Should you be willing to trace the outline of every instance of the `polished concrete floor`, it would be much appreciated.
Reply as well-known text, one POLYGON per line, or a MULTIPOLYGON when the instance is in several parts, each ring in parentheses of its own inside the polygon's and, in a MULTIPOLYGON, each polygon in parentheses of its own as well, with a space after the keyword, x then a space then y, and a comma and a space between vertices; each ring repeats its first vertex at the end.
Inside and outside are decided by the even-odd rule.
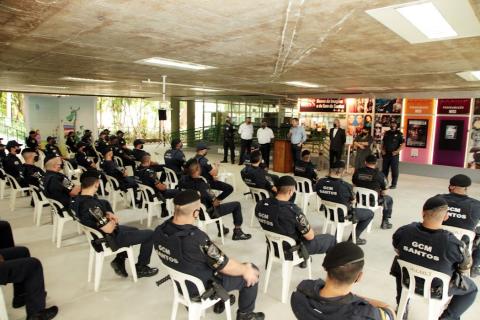
MULTIPOLYGON (((58 319, 76 320, 91 319, 169 319, 172 299, 171 283, 167 282, 160 287, 155 286, 155 282, 165 275, 158 258, 153 254, 151 264, 160 268, 159 276, 140 279, 136 284, 130 279, 122 279, 116 276, 109 265, 110 257, 104 263, 102 282, 98 293, 93 292, 93 283, 87 283, 88 246, 84 236, 78 236, 74 224, 66 225, 62 247, 58 250, 51 241, 50 212, 45 210, 40 228, 35 227, 32 222, 33 212, 26 197, 18 200, 16 210, 12 213, 8 208, 8 199, 0 200, 0 218, 7 220, 13 225, 16 244, 29 247, 32 254, 42 261, 45 274, 46 288, 48 292, 47 305, 57 304, 60 309, 58 319)), ((430 196, 447 191, 447 180, 407 175, 401 175, 398 188, 390 192, 395 202, 394 206, 393 229, 385 231, 379 228, 380 217, 376 217, 372 233, 365 236, 368 242, 363 248, 366 254, 366 266, 363 280, 355 286, 354 293, 382 300, 394 305, 394 279, 388 274, 394 254, 391 244, 391 237, 396 228, 413 221, 419 221, 421 205, 430 196)), ((281 281, 281 270, 278 266, 274 267, 268 292, 263 295, 263 278, 261 279, 260 290, 257 300, 257 310, 265 312, 267 319, 295 319, 289 305, 280 303, 281 281)), ((252 261, 263 269, 265 262, 265 242, 257 224, 253 228, 245 226, 245 231, 253 234, 253 239, 243 242, 233 242, 229 236, 222 248, 228 255, 242 261, 252 261)), ((228 164, 221 167, 221 171, 232 172, 236 175, 235 192, 228 200, 241 202, 245 219, 248 222, 253 206, 251 201, 244 198, 243 193, 246 189, 239 176, 241 166, 228 164)), ((140 213, 129 210, 118 210, 121 223, 144 228, 139 222, 140 213)), ((12 320, 25 319, 24 309, 15 310, 10 307, 12 287, 8 286, 5 290, 9 315, 12 320)), ((313 278, 325 277, 325 273, 321 266, 323 255, 313 257, 313 278)), ((308 217, 316 232, 320 232, 323 220, 313 209, 308 213, 308 217)), ((295 268, 291 285, 291 291, 301 280, 306 278, 306 270, 295 268)), ((461 318, 467 320, 479 319, 480 305, 476 304, 461 318)), ((480 199, 480 185, 476 184, 470 188, 470 195, 480 199)), ((224 319, 225 315, 216 315, 210 310, 206 315, 206 319, 224 319)), ((187 313, 180 307, 177 319, 187 319, 187 313)), ((231 217, 224 218, 227 226, 232 226, 231 217)), ((209 157, 214 161, 220 159, 216 154, 209 157)), ((163 149, 151 150, 163 154, 163 149)), ((425 315, 421 315, 416 319, 425 319, 425 315)), ((155 219, 154 226, 161 222, 155 219)), ((480 286, 480 280, 475 281, 480 286)))

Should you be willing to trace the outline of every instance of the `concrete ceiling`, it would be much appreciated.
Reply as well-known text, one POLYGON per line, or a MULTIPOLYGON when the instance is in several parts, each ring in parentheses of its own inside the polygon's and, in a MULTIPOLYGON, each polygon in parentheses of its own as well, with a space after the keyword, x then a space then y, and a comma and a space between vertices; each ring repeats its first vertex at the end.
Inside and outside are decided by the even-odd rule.
MULTIPOLYGON (((455 72, 480 69, 480 37, 412 45, 367 15, 364 10, 407 2, 407 0, 290 0, 20 0, 0 0, 0 90, 120 96, 151 96, 161 92, 161 85, 142 84, 141 80, 161 81, 161 76, 166 74, 168 83, 224 88, 219 94, 258 94, 289 95, 316 93, 364 92, 368 93, 391 92, 463 90, 480 90, 480 82, 468 82, 458 77, 455 72), (216 69, 194 72, 135 64, 134 61, 155 56, 215 66, 216 69), (65 76, 116 80, 114 84, 89 84, 58 80, 65 76), (283 81, 299 80, 317 83, 326 86, 319 89, 306 89, 286 86, 283 81), (69 87, 65 89, 35 87, 30 85, 69 87)), ((179 85, 169 85, 166 92, 170 96, 190 96, 196 93, 187 87, 179 85)), ((470 0, 477 16, 480 17, 480 0, 470 0)))

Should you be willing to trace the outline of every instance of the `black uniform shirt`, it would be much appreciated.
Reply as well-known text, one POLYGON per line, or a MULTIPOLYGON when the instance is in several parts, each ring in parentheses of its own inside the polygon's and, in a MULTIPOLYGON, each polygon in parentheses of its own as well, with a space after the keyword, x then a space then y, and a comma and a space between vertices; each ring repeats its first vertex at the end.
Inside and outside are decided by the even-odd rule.
POLYGON ((135 158, 136 161, 141 161, 143 157, 144 156, 149 154, 144 150, 140 149, 133 149, 132 153, 135 158))
POLYGON ((324 298, 319 295, 320 290, 325 286, 325 282, 320 279, 316 280, 304 280, 298 285, 297 290, 291 295, 291 307, 297 319, 306 320, 338 320, 342 319, 349 320, 381 320, 386 319, 387 314, 391 320, 395 317, 390 310, 386 308, 376 308, 370 304, 364 299, 351 293, 343 296, 332 298, 324 298))
POLYGON ((352 202, 355 198, 352 185, 346 182, 341 179, 329 177, 327 177, 320 179, 315 186, 315 190, 322 200, 338 203, 346 205, 350 210, 352 206, 352 202))
POLYGON ((387 189, 387 181, 383 173, 377 169, 366 167, 362 167, 364 168, 357 169, 352 177, 352 181, 355 186, 368 189, 377 191, 380 197, 382 191, 387 189))
POLYGON ((75 138, 73 137, 67 137, 65 144, 69 147, 70 151, 70 152, 75 153, 77 151, 75 138))
POLYGON ((170 169, 174 171, 178 174, 181 174, 186 161, 185 160, 185 156, 182 150, 178 149, 170 149, 165 152, 164 156, 165 166, 170 169))
POLYGON ((258 166, 257 167, 249 165, 244 167, 241 172, 241 176, 243 181, 250 187, 264 189, 268 191, 272 191, 273 182, 264 169, 258 166))
POLYGON ((118 137, 119 145, 123 146, 126 145, 126 140, 122 137, 118 137))
POLYGON ((86 144, 88 145, 86 146, 91 146, 92 142, 92 137, 90 135, 86 136, 84 136, 86 135, 82 136, 81 141, 85 143, 86 144))
POLYGON ((272 232, 284 235, 294 239, 298 243, 304 240, 303 236, 309 232, 311 228, 309 223, 306 217, 298 206, 289 201, 281 201, 275 198, 269 198, 259 201, 255 208, 255 215, 263 229, 272 232))
POLYGON ((213 181, 213 176, 209 173, 213 168, 212 166, 206 157, 197 154, 195 157, 197 160, 201 168, 202 174, 202 176, 206 178, 208 182, 209 181, 213 181))
POLYGON ((119 182, 124 179, 123 170, 123 169, 117 165, 115 161, 111 160, 103 160, 100 166, 103 171, 109 176, 116 178, 119 182))
POLYGON ((40 168, 34 165, 28 164, 26 164, 26 163, 22 165, 23 176, 25 180, 26 185, 33 185, 40 188, 43 188, 43 179, 45 175, 45 172, 40 168))
POLYGON ((49 155, 53 155, 58 157, 62 157, 62 155, 59 149, 56 145, 48 144, 47 143, 45 147, 45 151, 44 151, 46 156, 49 155))
POLYGON ((451 233, 441 229, 437 230, 433 230, 423 227, 421 223, 415 222, 399 228, 393 235, 393 247, 396 249, 399 259, 430 269, 451 275, 464 260, 463 250, 464 244, 451 233))
POLYGON ((19 180, 19 179, 23 179, 22 174, 22 165, 19 158, 15 155, 11 153, 9 153, 6 157, 3 162, 3 166, 6 173, 12 176, 16 179, 19 180))
POLYGON ((294 171, 294 175, 297 176, 306 178, 312 180, 312 182, 316 182, 317 178, 318 180, 317 174, 315 171, 315 166, 311 161, 307 162, 302 160, 298 160, 295 164, 294 171))
POLYGON ((152 188, 157 192, 155 185, 159 183, 160 182, 155 171, 151 168, 149 167, 139 166, 136 171, 135 174, 140 180, 143 184, 148 186, 152 188))
POLYGON ((90 211, 96 207, 100 208, 101 211, 104 217, 108 211, 109 212, 113 213, 113 211, 110 204, 107 200, 99 199, 97 197, 86 195, 79 195, 74 198, 72 204, 72 209, 77 217, 80 221, 80 223, 91 228, 99 231, 103 233, 99 227, 98 220, 94 217, 90 211))
POLYGON ((234 125, 230 123, 225 123, 224 126, 223 131, 224 139, 225 141, 230 142, 234 140, 234 125))
POLYGON ((390 130, 385 132, 383 139, 383 147, 385 148, 386 154, 391 156, 393 151, 397 150, 400 146, 400 145, 404 143, 404 138, 402 133, 399 129, 394 131, 390 130))
POLYGON ((95 147, 96 151, 102 154, 103 154, 103 152, 108 146, 105 140, 101 139, 99 139, 95 141, 95 147))
POLYGON ((188 176, 182 176, 179 182, 179 189, 191 189, 200 192, 201 198, 201 202, 205 205, 207 209, 213 206, 213 201, 215 197, 208 183, 205 182, 201 177, 195 178, 188 176))
POLYGON ((92 160, 88 159, 86 153, 79 151, 75 154, 75 159, 78 165, 79 165, 87 169, 91 168, 92 160))
POLYGON ((44 187, 45 195, 49 198, 59 201, 65 208, 69 208, 71 200, 70 193, 74 187, 74 184, 63 174, 59 172, 49 171, 47 170, 45 174, 43 183, 44 187))
POLYGON ((28 148, 37 149, 38 149, 38 143, 36 139, 35 138, 27 137, 26 140, 26 145, 28 148))
POLYGON ((448 204, 448 212, 449 218, 443 222, 443 225, 451 226, 473 231, 474 231, 479 222, 480 218, 480 201, 469 197, 466 195, 461 195, 452 193, 442 195, 448 204))

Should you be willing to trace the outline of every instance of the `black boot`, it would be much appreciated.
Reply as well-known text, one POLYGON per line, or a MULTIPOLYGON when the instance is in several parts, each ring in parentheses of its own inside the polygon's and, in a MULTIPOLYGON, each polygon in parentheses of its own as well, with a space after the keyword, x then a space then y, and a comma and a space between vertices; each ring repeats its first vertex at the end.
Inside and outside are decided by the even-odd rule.
MULTIPOLYGON (((213 308, 214 313, 219 314, 223 313, 225 309, 225 303, 222 301, 218 301, 214 306, 214 310, 213 308)), ((232 294, 230 294, 230 305, 232 305, 234 304, 236 299, 234 295, 232 294)))
POLYGON ((388 218, 384 218, 382 221, 381 225, 381 229, 390 229, 392 228, 392 224, 390 223, 388 218))
POLYGON ((137 277, 139 278, 146 277, 151 277, 157 274, 159 270, 156 268, 152 268, 146 265, 140 265, 136 264, 137 277))
POLYGON ((116 258, 111 262, 111 266, 116 274, 121 277, 125 277, 124 278, 128 277, 128 274, 125 268, 125 259, 122 259, 116 258))
POLYGON ((247 240, 251 238, 252 237, 251 234, 247 234, 242 231, 241 228, 235 228, 233 233, 232 240, 247 240))
POLYGON ((41 311, 36 313, 37 314, 29 315, 27 318, 27 320, 49 320, 55 318, 58 312, 58 307, 56 306, 52 306, 41 311))
POLYGON ((237 311, 237 320, 261 320, 265 319, 265 317, 264 313, 260 312, 252 312, 244 313, 237 311))
MULTIPOLYGON (((223 226, 223 234, 224 236, 228 234, 230 230, 227 227, 223 226)), ((217 224, 217 231, 218 229, 217 236, 220 237, 221 237, 220 226, 221 225, 217 224)))

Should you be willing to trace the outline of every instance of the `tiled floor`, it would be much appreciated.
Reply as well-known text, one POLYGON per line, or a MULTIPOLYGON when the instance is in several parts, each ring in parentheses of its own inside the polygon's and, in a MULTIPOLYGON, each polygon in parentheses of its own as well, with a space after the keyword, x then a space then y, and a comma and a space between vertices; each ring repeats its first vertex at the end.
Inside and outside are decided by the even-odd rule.
MULTIPOLYGON (((147 279, 141 279, 135 284, 130 279, 120 279, 111 270, 108 257, 103 270, 103 276, 99 293, 93 292, 93 283, 87 283, 88 246, 84 237, 78 235, 73 224, 66 225, 62 247, 58 250, 51 242, 50 214, 46 209, 40 228, 33 226, 32 217, 32 209, 27 198, 18 200, 16 211, 12 212, 8 209, 8 199, 0 200, 0 218, 8 220, 12 224, 17 244, 28 246, 32 254, 42 261, 44 268, 49 305, 56 304, 61 309, 57 319, 77 320, 90 319, 166 319, 170 318, 172 295, 170 281, 158 288, 154 283, 166 273, 162 269, 158 277, 147 279)), ((392 305, 394 301, 394 280, 388 273, 394 254, 391 245, 391 236, 397 227, 419 219, 421 206, 427 197, 447 190, 447 180, 405 175, 401 175, 398 189, 394 190, 390 193, 394 199, 394 229, 386 231, 379 229, 379 217, 375 218, 374 226, 371 234, 365 235, 368 242, 364 248, 366 255, 366 265, 364 278, 355 288, 355 292, 362 295, 383 300, 392 305)), ((267 319, 294 319, 289 305, 280 303, 281 280, 279 267, 273 269, 268 293, 263 295, 263 280, 260 286, 260 290, 257 300, 257 309, 266 313, 267 319)), ((233 242, 229 236, 222 248, 230 256, 242 261, 253 261, 263 269, 265 262, 265 242, 257 225, 253 228, 245 227, 246 231, 253 233, 253 239, 245 242, 233 242)), ((246 189, 240 178, 240 165, 223 165, 221 171, 233 172, 236 177, 236 191, 228 200, 241 200, 245 220, 249 222, 252 206, 251 200, 245 200, 243 193, 246 189)), ((120 210, 118 213, 123 223, 143 228, 138 220, 138 213, 120 210)), ((25 319, 24 309, 14 310, 10 308, 11 286, 5 289, 10 319, 25 319)), ((313 278, 324 277, 325 273, 320 266, 324 256, 316 256, 313 260, 313 278)), ((321 230, 322 220, 318 214, 312 211, 307 215, 317 233, 321 230)), ((305 270, 295 269, 291 285, 291 290, 307 275, 305 270)), ((478 319, 480 305, 475 304, 462 319, 471 320, 478 319)), ((470 187, 470 195, 480 199, 480 185, 470 187)), ((225 319, 224 315, 218 316, 209 311, 206 319, 225 319)), ((180 307, 177 319, 186 319, 186 311, 180 307)), ((151 264, 160 267, 160 260, 154 255, 151 264)), ((226 226, 232 226, 231 218, 225 218, 226 226)), ((210 155, 212 161, 220 158, 216 155, 210 155)), ((425 319, 423 314, 417 319, 425 319)), ((157 153, 164 154, 160 148, 157 153)), ((159 223, 154 220, 154 227, 159 223)))

